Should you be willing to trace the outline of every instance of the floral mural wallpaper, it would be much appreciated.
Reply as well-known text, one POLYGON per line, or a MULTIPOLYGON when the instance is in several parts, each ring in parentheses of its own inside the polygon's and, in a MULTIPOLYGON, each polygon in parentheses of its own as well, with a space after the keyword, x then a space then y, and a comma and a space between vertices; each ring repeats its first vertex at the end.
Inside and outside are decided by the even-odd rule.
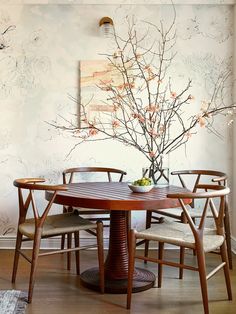
MULTIPOLYGON (((79 99, 79 75, 82 66, 82 75, 85 76, 96 68, 96 63, 104 66, 105 58, 103 54, 113 50, 112 43, 106 38, 100 38, 98 20, 105 15, 112 17, 117 29, 125 34, 126 28, 126 16, 135 16, 136 28, 142 27, 140 21, 147 21, 154 24, 157 18, 167 22, 173 11, 172 5, 85 5, 77 5, 70 1, 61 1, 65 4, 56 4, 57 1, 46 1, 50 4, 41 4, 27 4, 22 1, 1 1, 0 12, 0 149, 0 236, 14 235, 18 215, 17 193, 12 183, 15 178, 42 176, 46 178, 52 183, 62 182, 62 170, 69 167, 82 165, 99 166, 110 166, 126 170, 128 174, 127 181, 140 177, 145 161, 137 152, 113 142, 86 143, 69 152, 76 143, 76 139, 51 127, 47 122, 54 120, 61 116, 71 120, 78 111, 78 105, 70 98, 79 99), (88 68, 87 59, 92 63, 92 68, 88 68)), ((173 66, 173 77, 179 87, 185 78, 191 78, 193 87, 192 92, 196 99, 207 100, 207 88, 213 74, 223 65, 230 62, 233 54, 233 5, 178 5, 174 6, 176 11, 176 57, 173 66)), ((169 158, 170 170, 193 167, 216 168, 227 172, 231 171, 232 151, 231 125, 226 126, 219 120, 215 124, 223 139, 207 133, 192 138, 186 149, 183 148, 169 158)), ((138 227, 143 224, 142 212, 133 216, 133 224, 138 227)), ((230 99, 230 95, 226 95, 226 101, 230 99)), ((90 96, 87 89, 86 97, 90 96)))

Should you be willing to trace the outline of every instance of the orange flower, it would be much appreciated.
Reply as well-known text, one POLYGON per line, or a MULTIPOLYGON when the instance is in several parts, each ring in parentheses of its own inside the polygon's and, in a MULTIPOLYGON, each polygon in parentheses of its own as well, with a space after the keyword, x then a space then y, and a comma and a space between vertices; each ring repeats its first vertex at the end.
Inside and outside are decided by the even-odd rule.
POLYGON ((202 117, 200 117, 198 118, 198 122, 200 126, 201 127, 205 127, 206 123, 206 119, 202 117))
POLYGON ((160 132, 164 132, 165 130, 165 126, 164 125, 160 125, 159 130, 160 132))
POLYGON ((121 84, 117 86, 118 89, 123 90, 125 86, 125 84, 121 84))
POLYGON ((155 75, 153 73, 149 73, 149 75, 147 79, 149 81, 155 79, 155 75))
POLYGON ((138 117, 137 117, 140 122, 143 123, 145 122, 145 118, 140 114, 138 114, 138 117))
POLYGON ((188 139, 192 137, 192 134, 189 130, 185 135, 187 138, 188 139))
POLYGON ((133 82, 129 84, 130 88, 134 88, 135 86, 134 82, 133 82))
POLYGON ((145 119, 141 114, 133 113, 130 115, 134 118, 137 118, 140 122, 144 123, 145 121, 145 119))
POLYGON ((188 97, 189 100, 194 100, 196 98, 194 96, 190 94, 188 97))
POLYGON ((157 130, 151 129, 150 128, 149 133, 150 135, 155 138, 159 136, 159 134, 155 131, 157 130))
POLYGON ((151 71, 150 65, 146 65, 144 69, 148 71, 151 71))
POLYGON ((112 127, 114 128, 118 128, 120 126, 120 122, 117 120, 113 120, 112 123, 112 127))
POLYGON ((134 88, 135 86, 134 82, 130 82, 132 83, 125 83, 117 86, 117 89, 122 90, 127 87, 130 88, 134 88))
POLYGON ((151 152, 150 150, 149 155, 151 158, 155 157, 155 154, 152 150, 151 152))
POLYGON ((156 105, 154 104, 146 107, 146 111, 151 112, 158 112, 160 109, 159 105, 156 105))
POLYGON ((138 116, 138 114, 137 113, 133 113, 130 115, 134 118, 137 118, 138 116))
POLYGON ((92 127, 89 131, 89 136, 94 136, 98 134, 98 130, 93 128, 92 127))
POLYGON ((113 111, 115 112, 119 109, 120 105, 118 104, 114 104, 113 107, 113 111))

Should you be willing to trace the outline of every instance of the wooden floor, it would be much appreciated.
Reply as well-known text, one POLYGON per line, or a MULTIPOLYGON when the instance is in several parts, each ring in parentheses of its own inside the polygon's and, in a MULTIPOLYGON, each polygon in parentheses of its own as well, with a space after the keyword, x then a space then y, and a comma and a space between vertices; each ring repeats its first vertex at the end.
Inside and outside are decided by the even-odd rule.
MULTIPOLYGON (((126 295, 118 295, 106 294, 102 295, 81 286, 79 278, 75 274, 74 266, 70 272, 65 269, 65 256, 59 255, 41 258, 38 269, 37 277, 32 304, 28 305, 26 314, 86 314, 90 313, 99 314, 143 313, 153 314, 151 313, 165 314, 184 313, 188 314, 203 313, 198 275, 197 273, 185 270, 184 280, 177 279, 178 269, 168 267, 164 268, 163 286, 161 289, 155 288, 150 289, 144 292, 133 294, 131 311, 125 310, 126 299, 126 295)), ((223 272, 221 271, 208 281, 210 311, 214 314, 236 314, 236 256, 234 256, 234 271, 231 271, 232 287, 234 301, 228 301, 224 280, 223 272)), ((10 281, 11 275, 13 256, 13 251, 7 250, 0 250, 0 289, 14 289, 27 290, 29 265, 27 262, 21 259, 16 285, 13 287, 10 281)), ((82 253, 82 259, 81 268, 83 270, 96 265, 96 251, 87 251, 82 253)), ((214 254, 208 254, 207 259, 209 270, 217 264, 219 257, 214 254)), ((150 263, 146 266, 140 261, 139 266, 145 267, 156 273, 157 265, 150 263)), ((166 252, 166 255, 174 260, 178 253, 174 250, 166 252)), ((190 264, 196 262, 191 251, 186 254, 190 264)))

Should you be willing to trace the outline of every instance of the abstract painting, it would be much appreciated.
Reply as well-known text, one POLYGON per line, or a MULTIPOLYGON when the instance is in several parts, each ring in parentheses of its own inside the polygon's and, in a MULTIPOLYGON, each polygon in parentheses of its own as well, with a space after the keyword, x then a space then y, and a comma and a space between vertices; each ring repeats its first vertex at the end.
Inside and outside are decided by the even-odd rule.
MULTIPOLYGON (((104 120, 114 109, 112 105, 107 103, 107 99, 108 95, 107 91, 107 84, 111 83, 113 87, 114 86, 119 86, 123 81, 121 75, 115 67, 107 60, 87 60, 83 61, 80 61, 80 103, 83 104, 83 108, 86 110, 86 114, 87 120, 91 121, 96 118, 102 119, 104 120)), ((82 108, 80 108, 81 112, 80 113, 80 123, 83 124, 83 115, 82 108)))

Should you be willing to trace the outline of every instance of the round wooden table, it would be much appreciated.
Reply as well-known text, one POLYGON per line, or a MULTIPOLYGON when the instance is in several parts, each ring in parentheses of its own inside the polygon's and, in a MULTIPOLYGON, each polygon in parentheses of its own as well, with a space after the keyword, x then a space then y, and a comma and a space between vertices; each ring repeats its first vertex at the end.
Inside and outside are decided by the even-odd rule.
MULTIPOLYGON (((187 190, 177 186, 156 187, 147 193, 133 193, 125 182, 88 182, 84 183, 78 183, 68 184, 68 191, 59 192, 55 199, 54 203, 76 207, 80 207, 111 210, 110 221, 110 233, 108 254, 105 263, 105 292, 112 293, 127 293, 128 260, 127 233, 126 211, 137 210, 148 210, 170 208, 179 207, 179 203, 177 199, 168 199, 166 194, 180 192, 186 192, 187 190)), ((146 269, 136 268, 134 276, 133 292, 139 292, 150 288, 154 285, 155 275, 146 269)), ((93 268, 87 270, 81 274, 81 280, 84 285, 95 290, 99 290, 99 279, 98 268, 93 268)), ((46 194, 47 201, 51 198, 52 194, 49 190, 46 194)))

